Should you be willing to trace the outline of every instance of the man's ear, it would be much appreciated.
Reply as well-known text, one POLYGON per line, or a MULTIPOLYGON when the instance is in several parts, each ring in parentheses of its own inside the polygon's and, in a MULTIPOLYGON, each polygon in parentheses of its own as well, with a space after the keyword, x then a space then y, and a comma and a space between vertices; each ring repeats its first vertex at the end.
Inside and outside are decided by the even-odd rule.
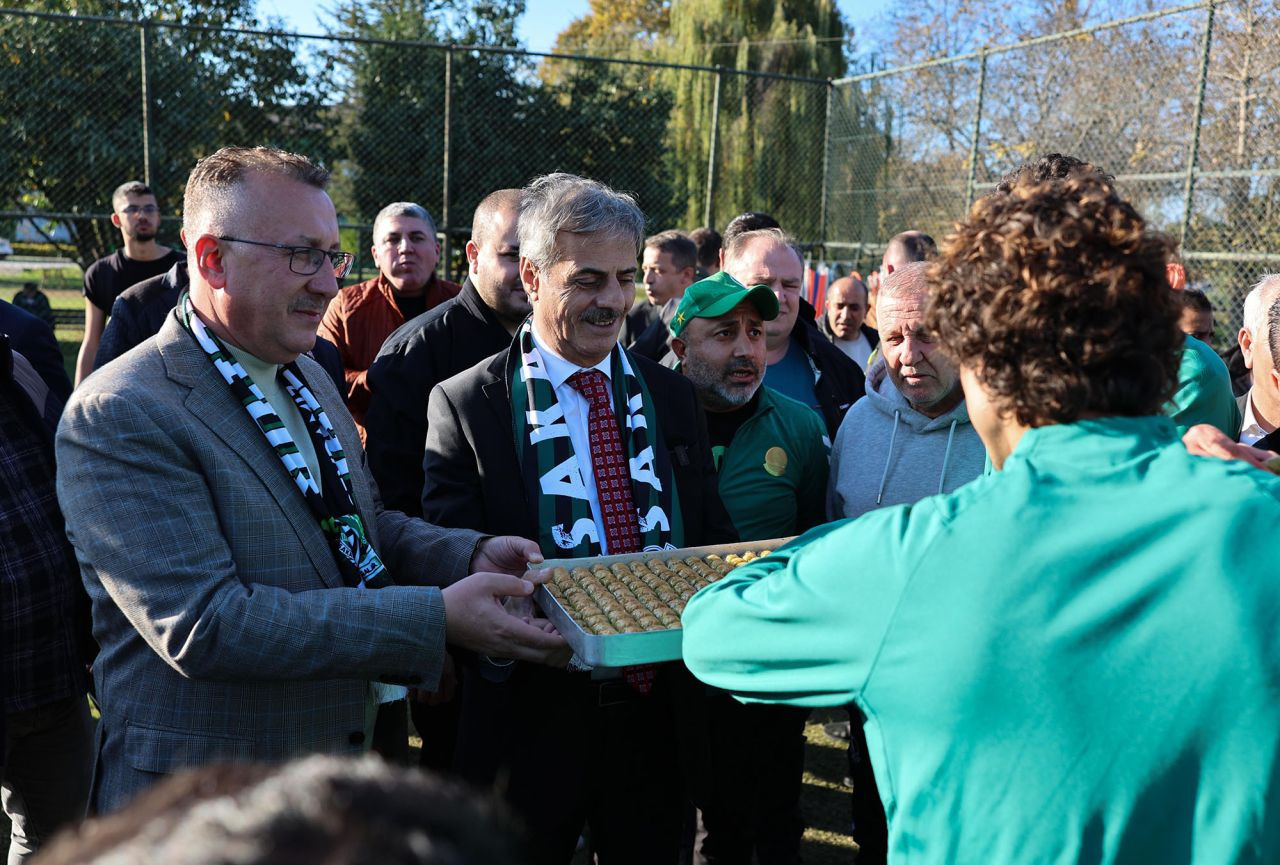
POLYGON ((1280 392, 1280 371, 1273 367, 1269 372, 1270 384, 1274 392, 1280 392))
POLYGON ((681 272, 684 285, 686 288, 696 280, 696 269, 692 267, 686 267, 681 272))
POLYGON ((225 269, 225 263, 221 256, 221 249, 219 241, 213 235, 203 234, 196 239, 194 248, 196 267, 201 277, 212 287, 216 289, 225 289, 227 284, 225 269))
POLYGON ((119 214, 114 211, 111 215, 110 220, 113 226, 117 228, 121 228, 121 220, 119 214))
POLYGON ((670 345, 678 360, 682 362, 685 358, 687 351, 687 344, 683 339, 673 336, 670 340, 670 345))
POLYGON ((1253 337, 1248 328, 1243 327, 1238 331, 1237 338, 1238 344, 1240 348, 1244 366, 1251 370, 1253 365, 1252 352, 1252 345, 1253 337))
POLYGON ((523 286, 531 302, 538 300, 538 293, 540 289, 540 275, 537 267, 528 257, 521 255, 519 265, 520 275, 523 286))
POLYGON ((469 270, 473 276, 476 272, 476 268, 479 252, 478 246, 473 240, 469 240, 464 247, 466 257, 469 264, 469 270))

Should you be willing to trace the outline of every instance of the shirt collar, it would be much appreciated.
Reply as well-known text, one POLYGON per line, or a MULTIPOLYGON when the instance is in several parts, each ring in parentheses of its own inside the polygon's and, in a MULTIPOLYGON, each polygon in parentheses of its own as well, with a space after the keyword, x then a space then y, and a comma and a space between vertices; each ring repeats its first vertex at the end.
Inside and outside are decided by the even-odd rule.
MULTIPOLYGON (((560 388, 567 380, 571 376, 584 368, 577 365, 563 358, 550 349, 539 337, 536 325, 531 323, 531 333, 533 341, 541 356, 544 370, 554 389, 560 388)), ((611 355, 607 355, 602 360, 591 368, 601 371, 611 381, 611 355)))
POLYGON ((1253 408, 1252 391, 1251 389, 1246 397, 1239 441, 1248 444, 1252 444, 1269 434, 1259 424, 1253 408))

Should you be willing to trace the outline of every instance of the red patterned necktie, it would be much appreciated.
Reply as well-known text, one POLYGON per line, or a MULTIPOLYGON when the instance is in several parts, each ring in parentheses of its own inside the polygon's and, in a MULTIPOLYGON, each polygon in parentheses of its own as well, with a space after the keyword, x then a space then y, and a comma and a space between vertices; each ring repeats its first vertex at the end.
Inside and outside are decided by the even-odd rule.
MULTIPOLYGON (((631 493, 631 477, 618 426, 612 407, 612 397, 608 379, 601 370, 580 370, 566 380, 589 402, 588 426, 593 471, 609 555, 641 551, 638 521, 631 493)), ((631 688, 641 694, 650 694, 658 669, 652 664, 625 668, 624 677, 631 688)))
POLYGON ((617 422, 612 409, 612 396, 608 378, 601 371, 593 369, 576 372, 566 380, 589 402, 588 428, 593 471, 608 554, 639 552, 641 548, 637 516, 632 497, 629 465, 623 446, 617 422))

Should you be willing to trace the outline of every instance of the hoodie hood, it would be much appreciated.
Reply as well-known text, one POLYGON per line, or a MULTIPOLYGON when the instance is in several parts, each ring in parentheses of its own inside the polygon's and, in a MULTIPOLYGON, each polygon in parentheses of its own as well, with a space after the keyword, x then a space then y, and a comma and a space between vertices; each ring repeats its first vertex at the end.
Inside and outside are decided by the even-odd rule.
POLYGON ((839 430, 833 449, 829 502, 830 518, 853 517, 876 508, 894 504, 913 503, 928 496, 951 491, 979 476, 985 467, 985 450, 970 422, 964 401, 938 418, 929 418, 913 408, 890 379, 882 356, 868 369, 866 397, 851 408, 839 430))

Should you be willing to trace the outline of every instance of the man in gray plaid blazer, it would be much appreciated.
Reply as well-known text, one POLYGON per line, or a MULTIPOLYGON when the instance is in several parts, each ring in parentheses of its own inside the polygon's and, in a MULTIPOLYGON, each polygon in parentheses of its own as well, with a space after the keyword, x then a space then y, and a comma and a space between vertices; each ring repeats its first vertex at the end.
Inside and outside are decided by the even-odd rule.
POLYGON ((353 423, 329 377, 303 356, 352 256, 339 251, 335 211, 324 189, 328 174, 302 157, 264 148, 226 148, 199 162, 187 184, 183 232, 192 280, 189 297, 182 299, 158 335, 92 376, 74 394, 57 435, 58 492, 93 608, 94 631, 101 648, 94 671, 101 711, 92 805, 99 812, 112 811, 155 780, 182 767, 227 760, 283 760, 306 752, 362 751, 377 701, 394 698, 396 684, 432 689, 439 681, 447 642, 487 655, 563 664, 568 656, 562 637, 504 612, 501 599, 532 592, 532 584, 515 576, 541 555, 533 542, 440 528, 381 508, 353 423))

